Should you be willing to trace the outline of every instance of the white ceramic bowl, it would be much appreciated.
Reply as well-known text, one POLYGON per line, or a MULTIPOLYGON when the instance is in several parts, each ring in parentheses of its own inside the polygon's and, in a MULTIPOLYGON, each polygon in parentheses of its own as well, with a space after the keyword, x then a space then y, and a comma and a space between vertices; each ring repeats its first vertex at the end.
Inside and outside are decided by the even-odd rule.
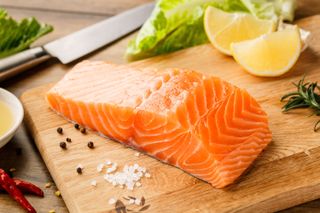
POLYGON ((0 148, 4 146, 6 144, 11 140, 18 128, 22 122, 24 114, 24 111, 21 103, 17 97, 11 93, 4 89, 0 88, 0 101, 1 101, 7 104, 12 112, 13 116, 13 124, 11 127, 4 135, 0 136, 0 148))

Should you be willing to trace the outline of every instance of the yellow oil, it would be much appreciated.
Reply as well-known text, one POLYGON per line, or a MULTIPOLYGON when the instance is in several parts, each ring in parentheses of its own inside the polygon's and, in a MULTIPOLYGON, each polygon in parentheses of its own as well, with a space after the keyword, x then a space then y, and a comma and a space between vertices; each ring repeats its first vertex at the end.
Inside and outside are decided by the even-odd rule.
POLYGON ((0 102, 0 137, 6 133, 11 127, 13 124, 13 115, 8 105, 5 103, 1 101, 0 102))

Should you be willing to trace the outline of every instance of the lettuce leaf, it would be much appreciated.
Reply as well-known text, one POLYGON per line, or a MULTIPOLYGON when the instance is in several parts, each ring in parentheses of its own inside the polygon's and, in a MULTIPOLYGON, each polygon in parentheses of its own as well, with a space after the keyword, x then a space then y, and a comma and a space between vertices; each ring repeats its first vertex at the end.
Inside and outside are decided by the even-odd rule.
POLYGON ((266 19, 273 19, 277 20, 280 16, 283 20, 289 21, 293 21, 294 17, 294 12, 296 8, 296 1, 294 0, 241 0, 246 7, 250 12, 252 14, 259 18, 266 19))
POLYGON ((52 31, 53 27, 49 25, 45 24, 41 24, 34 18, 28 18, 24 19, 19 22, 15 21, 15 20, 8 16, 7 12, 3 9, 0 8, 0 58, 3 58, 21 51, 28 48, 32 43, 40 37, 52 31))
POLYGON ((228 12, 241 12, 250 13, 259 18, 268 19, 276 19, 281 16, 287 20, 292 20, 294 10, 295 0, 158 0, 150 17, 141 28, 136 38, 129 42, 126 52, 126 55, 129 60, 137 60, 161 54, 167 53, 208 42, 207 36, 204 31, 203 22, 203 17, 205 10, 208 6, 213 6, 228 12))

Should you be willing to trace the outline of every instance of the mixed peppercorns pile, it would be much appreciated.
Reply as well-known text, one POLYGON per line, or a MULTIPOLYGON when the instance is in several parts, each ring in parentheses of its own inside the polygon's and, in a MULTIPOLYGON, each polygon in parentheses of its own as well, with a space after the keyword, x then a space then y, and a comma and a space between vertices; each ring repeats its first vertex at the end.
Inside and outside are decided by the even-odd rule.
MULTIPOLYGON (((60 142, 59 145, 61 149, 66 150, 67 148, 67 143, 65 142, 71 143, 72 141, 72 139, 68 137, 67 137, 65 141, 60 142)), ((86 128, 82 127, 78 124, 74 124, 74 128, 77 130, 78 130, 83 134, 87 134, 86 128)), ((94 143, 91 141, 90 140, 87 144, 88 148, 93 149, 95 148, 94 143)), ((59 127, 58 127, 56 131, 57 131, 58 134, 63 135, 63 128, 59 127)), ((79 171, 78 173, 80 174, 79 171)))

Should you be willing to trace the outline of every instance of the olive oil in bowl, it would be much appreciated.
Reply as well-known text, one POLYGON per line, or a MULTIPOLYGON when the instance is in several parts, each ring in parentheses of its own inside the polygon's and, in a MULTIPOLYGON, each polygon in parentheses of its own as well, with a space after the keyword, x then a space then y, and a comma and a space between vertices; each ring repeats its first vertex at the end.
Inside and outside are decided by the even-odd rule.
POLYGON ((0 88, 0 148, 1 148, 5 145, 12 139, 23 120, 24 114, 23 106, 19 100, 15 95, 4 89, 0 88))
POLYGON ((14 120, 13 114, 10 109, 8 105, 5 103, 1 101, 0 102, 0 137, 4 135, 5 133, 9 131, 13 124, 14 120))

